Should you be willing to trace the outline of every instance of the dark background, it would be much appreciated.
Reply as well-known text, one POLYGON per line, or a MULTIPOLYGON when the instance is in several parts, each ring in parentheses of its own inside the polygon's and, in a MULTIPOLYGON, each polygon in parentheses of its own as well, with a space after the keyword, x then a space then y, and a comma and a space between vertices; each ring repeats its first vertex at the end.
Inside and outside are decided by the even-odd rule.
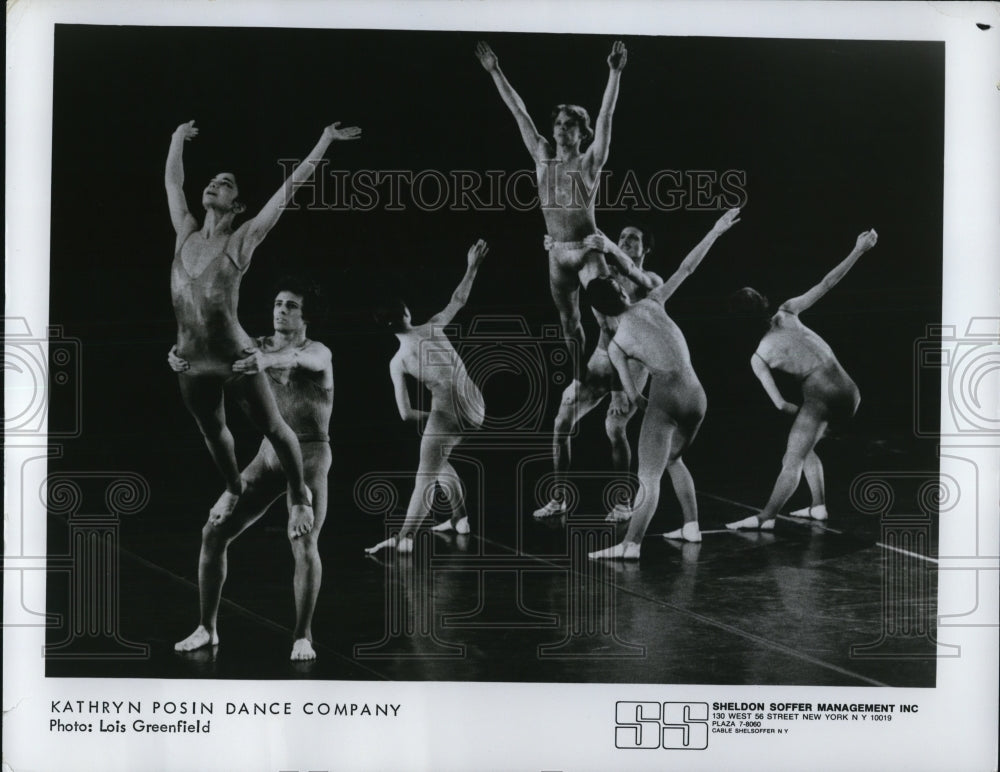
MULTIPOLYGON (((122 526, 122 546, 131 550, 174 533, 193 576, 199 528, 221 485, 164 359, 176 333, 168 286, 174 239, 163 188, 163 167, 171 133, 178 124, 194 118, 201 134, 185 146, 186 190, 192 211, 201 220, 200 190, 214 173, 232 170, 253 213, 283 181, 279 158, 302 158, 333 120, 364 128, 362 140, 331 145, 329 169, 521 171, 532 167, 513 120, 473 53, 478 33, 58 26, 56 30, 53 118, 51 322, 82 341, 82 436, 67 442, 54 470, 129 470, 146 476, 152 493, 150 505, 122 526)), ((787 429, 748 367, 759 333, 726 317, 726 296, 743 285, 753 285, 778 303, 811 287, 852 249, 858 233, 874 226, 880 242, 803 320, 827 340, 862 391, 862 406, 851 428, 830 443, 851 463, 850 472, 828 468, 828 483, 841 497, 852 474, 895 466, 936 467, 933 443, 913 435, 913 345, 940 316, 942 215, 944 47, 939 43, 630 37, 607 168, 618 179, 630 170, 643 182, 659 169, 745 171, 747 200, 740 223, 720 240, 666 308, 684 332, 710 401, 705 425, 686 458, 699 488, 762 506, 778 469, 787 429)), ((333 307, 326 323, 309 331, 333 350, 336 390, 332 427, 334 497, 325 539, 363 517, 350 502, 356 478, 372 470, 413 471, 418 443, 415 431, 398 420, 387 365, 396 341, 372 328, 368 309, 382 296, 401 292, 419 322, 444 306, 464 270, 466 249, 479 236, 492 247, 458 325, 480 314, 523 314, 533 334, 559 322, 549 294, 541 212, 424 212, 410 205, 405 211, 288 211, 257 251, 241 288, 240 319, 251 336, 269 332, 273 280, 289 271, 307 271, 326 287, 333 307)), ((597 117, 613 36, 489 33, 486 37, 542 133, 549 135, 549 109, 558 102, 580 103, 597 117)), ((649 227, 657 240, 646 266, 666 277, 722 212, 689 211, 626 213, 597 211, 598 224, 613 239, 627 223, 649 227)), ((584 424, 575 448, 575 468, 608 468, 602 405, 584 424)), ((482 384, 489 413, 509 416, 526 396, 518 373, 501 373, 482 384)), ((242 464, 250 459, 259 440, 235 407, 228 410, 242 464)), ((560 388, 546 395, 545 428, 552 425, 560 388)), ((933 423, 939 406, 933 393, 922 406, 933 423)), ((585 312, 589 349, 597 338, 593 319, 585 312)), ((665 515, 659 514, 650 531, 666 530, 665 515)), ((54 403, 54 419, 72 407, 54 403)))

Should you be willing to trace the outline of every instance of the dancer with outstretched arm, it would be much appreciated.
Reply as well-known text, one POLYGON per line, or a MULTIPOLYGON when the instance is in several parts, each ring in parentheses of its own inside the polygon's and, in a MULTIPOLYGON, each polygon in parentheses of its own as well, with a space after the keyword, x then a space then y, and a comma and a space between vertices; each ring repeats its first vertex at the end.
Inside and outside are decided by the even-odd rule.
POLYGON ((449 530, 462 534, 470 533, 460 479, 448 460, 450 453, 463 439, 465 432, 481 427, 485 416, 485 408, 481 392, 469 376, 461 359, 440 327, 449 324, 466 303, 479 268, 488 251, 487 243, 480 239, 468 251, 466 272, 445 308, 422 325, 413 325, 409 308, 401 300, 382 310, 377 315, 380 323, 397 337, 401 346, 390 362, 390 373, 401 420, 424 422, 418 467, 414 488, 400 532, 365 551, 371 555, 385 548, 395 548, 400 552, 412 552, 414 534, 428 513, 429 489, 436 484, 442 487, 452 509, 452 517, 435 528, 440 531, 449 530), (429 390, 432 398, 429 412, 413 409, 406 382, 407 375, 429 390), (421 356, 433 348, 433 363, 422 361, 421 356))
MULTIPOLYGON (((588 361, 580 382, 568 385, 563 393, 554 425, 553 448, 553 465, 556 478, 551 499, 533 512, 534 518, 547 518, 567 514, 567 508, 564 478, 570 467, 572 434, 578 423, 610 393, 610 398, 605 420, 605 430, 611 445, 612 469, 617 475, 628 475, 632 456, 626 427, 638 407, 626 401, 617 375, 608 354, 608 346, 617 326, 616 317, 606 317, 594 309, 600 332, 597 344, 588 361)), ((645 270, 644 262, 652 248, 652 235, 636 226, 626 226, 620 233, 618 244, 606 243, 604 235, 594 234, 586 239, 604 252, 621 251, 646 275, 654 287, 663 284, 662 279, 652 271, 645 270)), ((616 277, 631 301, 635 302, 645 297, 650 288, 638 284, 626 275, 619 273, 616 277)), ((632 502, 630 498, 615 503, 606 519, 610 521, 625 521, 632 517, 632 502)), ((644 388, 648 374, 635 359, 629 362, 634 382, 640 392, 644 388)))
POLYGON ((183 146, 199 133, 192 120, 180 125, 173 133, 166 162, 165 183, 171 220, 176 233, 171 279, 171 293, 178 326, 176 351, 190 366, 178 375, 182 399, 198 425, 210 453, 227 487, 210 512, 218 521, 231 515, 244 489, 224 411, 224 388, 233 388, 252 422, 269 439, 288 479, 288 499, 291 527, 298 536, 312 529, 314 517, 304 476, 300 449, 294 433, 282 419, 264 373, 233 372, 233 363, 245 357, 244 351, 252 342, 237 320, 239 287, 255 250, 277 222, 284 208, 291 202, 295 190, 313 174, 316 165, 332 142, 359 138, 361 130, 355 127, 341 129, 338 122, 327 127, 313 149, 256 216, 236 228, 234 219, 245 210, 234 173, 217 173, 201 193, 205 216, 201 225, 189 210, 184 192, 183 146))
POLYGON ((661 479, 665 470, 669 474, 682 509, 683 527, 667 534, 666 538, 695 542, 701 541, 694 482, 681 457, 696 436, 706 412, 707 402, 704 390, 694 371, 684 336, 665 311, 664 304, 699 264, 716 240, 738 221, 739 209, 731 209, 718 220, 710 231, 685 258, 673 275, 639 302, 631 303, 623 288, 613 279, 594 280, 584 295, 592 306, 605 315, 619 317, 617 330, 608 348, 609 356, 619 375, 628 404, 637 404, 644 409, 638 448, 639 493, 625 539, 619 544, 591 553, 590 558, 636 560, 640 558, 641 543, 658 504, 661 479), (649 372, 650 388, 648 400, 641 395, 628 364, 635 359, 649 372))
MULTIPOLYGON (((830 423, 849 419, 856 413, 860 400, 860 392, 823 339, 800 321, 799 315, 809 309, 842 279, 860 257, 877 244, 877 234, 873 228, 860 234, 851 253, 808 292, 784 302, 770 319, 769 328, 750 360, 753 371, 777 409, 794 417, 779 475, 766 505, 760 513, 725 525, 732 530, 773 530, 776 516, 794 493, 804 473, 812 495, 812 507, 790 513, 794 516, 826 520, 824 470, 815 448, 830 423), (803 404, 798 406, 785 400, 774 381, 773 370, 793 375, 802 385, 803 404)), ((738 291, 733 299, 734 310, 765 314, 768 308, 767 298, 748 286, 738 291)))

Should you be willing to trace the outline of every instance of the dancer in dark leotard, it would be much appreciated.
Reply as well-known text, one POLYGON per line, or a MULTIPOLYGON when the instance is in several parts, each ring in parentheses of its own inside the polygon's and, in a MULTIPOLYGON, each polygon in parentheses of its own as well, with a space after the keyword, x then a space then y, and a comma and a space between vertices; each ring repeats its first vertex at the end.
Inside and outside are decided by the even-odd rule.
POLYGON ((287 477, 291 533, 298 537, 310 531, 314 521, 309 491, 304 480, 301 453, 294 433, 280 416, 265 375, 234 371, 233 363, 244 357, 251 341, 237 320, 238 287, 254 252, 290 202, 296 188, 312 175, 314 168, 332 141, 356 139, 361 133, 357 127, 341 129, 338 122, 326 128, 316 146, 255 217, 234 230, 233 219, 246 209, 239 199, 235 175, 225 172, 215 176, 201 194, 206 213, 202 226, 189 211, 183 188, 183 145, 198 134, 193 121, 182 124, 173 133, 166 163, 165 182, 171 219, 177 235, 171 277, 171 290, 178 327, 176 353, 191 365, 178 375, 182 397, 197 423, 216 466, 225 478, 226 490, 210 511, 213 519, 219 523, 231 514, 244 488, 235 457, 233 439, 225 422, 223 386, 234 387, 252 422, 268 437, 287 477))
MULTIPOLYGON (((799 314, 811 307, 844 277, 857 260, 877 243, 877 232, 870 230, 859 235, 854 250, 817 285, 804 294, 786 301, 771 318, 768 330, 751 359, 752 368, 777 409, 795 417, 782 461, 782 468, 765 508, 758 514, 726 525, 731 530, 754 529, 773 530, 776 516, 794 493, 804 473, 812 495, 813 506, 790 514, 824 521, 827 517, 823 467, 814 449, 830 423, 853 417, 860 401, 859 390, 840 364, 828 344, 799 320, 799 314), (772 375, 774 369, 798 378, 802 386, 803 404, 799 407, 785 400, 778 389, 772 375)), ((764 312, 767 308, 767 300, 753 289, 744 287, 733 300, 740 309, 764 312)))

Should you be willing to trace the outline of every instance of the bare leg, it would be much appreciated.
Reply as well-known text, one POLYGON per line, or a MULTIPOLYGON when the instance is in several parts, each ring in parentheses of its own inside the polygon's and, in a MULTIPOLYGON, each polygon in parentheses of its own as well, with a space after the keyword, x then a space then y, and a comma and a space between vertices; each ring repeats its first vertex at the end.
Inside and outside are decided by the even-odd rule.
POLYGON ((649 406, 644 416, 639 438, 639 502, 634 511, 624 541, 613 547, 590 554, 591 558, 620 558, 637 561, 640 555, 641 541, 658 505, 661 478, 669 456, 671 441, 675 428, 660 404, 655 401, 651 393, 649 406))
POLYGON ((304 479, 301 451, 297 438, 279 414, 275 400, 266 379, 266 375, 261 373, 243 377, 236 381, 238 390, 245 401, 248 417, 270 442, 286 476, 288 484, 288 505, 289 513, 288 534, 292 539, 309 532, 313 526, 314 516, 311 506, 311 496, 304 479))
POLYGON ((812 498, 812 506, 788 513, 796 517, 811 518, 824 521, 828 516, 825 504, 825 481, 823 465, 814 449, 806 457, 803 468, 803 472, 810 490, 812 498))
POLYGON ((394 547, 400 552, 404 553, 413 551, 413 534, 429 513, 429 501, 431 490, 442 473, 443 467, 452 448, 462 440, 461 428, 454 416, 440 409, 436 410, 432 407, 431 415, 428 419, 421 442, 419 466, 404 522, 398 536, 391 537, 371 548, 367 548, 366 552, 372 554, 386 547, 394 547))
POLYGON ((450 462, 444 461, 441 467, 441 472, 437 480, 438 484, 442 487, 452 510, 452 515, 450 519, 434 527, 433 530, 440 532, 454 531, 460 534, 466 534, 470 532, 461 481, 450 462))
POLYGON ((725 525, 731 530, 748 529, 757 529, 768 530, 773 529, 775 517, 798 487, 801 478, 806 457, 812 452, 826 425, 819 409, 807 401, 800 409, 793 424, 782 461, 782 467, 769 499, 761 513, 725 525))
MULTIPOLYGON (((625 414, 610 413, 610 408, 605 420, 605 429, 611 445, 612 461, 612 469, 621 476, 626 478, 631 468, 631 449, 628 441, 627 430, 628 423, 635 414, 637 407, 633 404, 625 414)), ((632 518, 632 504, 633 499, 627 502, 617 502, 605 520, 615 522, 626 521, 632 518)), ((640 392, 644 389, 648 375, 646 370, 630 359, 629 366, 632 371, 633 381, 640 392)))
POLYGON ((578 422, 595 407, 607 392, 607 387, 602 378, 588 367, 583 382, 575 381, 564 390, 554 425, 552 453, 556 481, 551 500, 533 513, 535 518, 543 518, 566 513, 564 484, 566 472, 570 469, 571 455, 571 434, 578 422))
POLYGON ((581 320, 579 306, 579 279, 575 270, 563 268, 550 254, 549 271, 551 295, 559 315, 563 334, 569 348, 572 367, 573 378, 578 380, 581 376, 580 362, 585 346, 585 335, 581 320))
POLYGON ((231 513, 243 489, 243 484, 235 455, 233 436, 226 425, 222 379, 205 376, 192 376, 181 373, 178 378, 183 402, 196 421, 210 454, 226 485, 226 491, 211 511, 217 517, 225 517, 231 513))
MULTIPOLYGON (((641 499, 636 507, 624 541, 611 550, 622 552, 623 559, 639 559, 642 540, 658 505, 661 481, 664 470, 669 470, 683 513, 685 524, 679 537, 694 541, 700 540, 700 534, 697 530, 697 508, 694 484, 689 472, 681 460, 681 455, 694 439, 705 413, 706 404, 704 391, 699 384, 679 384, 654 378, 640 433, 638 472, 641 499)), ((605 557, 600 553, 593 553, 590 557, 605 557)))
POLYGON ((284 481, 280 476, 267 473, 259 453, 245 472, 247 481, 245 490, 231 516, 216 524, 211 518, 203 528, 198 574, 199 578, 200 620, 198 628, 190 636, 174 645, 176 651, 189 651, 208 645, 216 645, 219 641, 217 630, 217 617, 223 587, 227 573, 227 556, 229 544, 241 533, 264 514, 271 503, 279 497, 284 481))
POLYGON ((291 655, 291 660, 310 660, 316 657, 312 642, 311 624, 322 580, 322 565, 318 549, 318 539, 326 514, 328 498, 328 474, 332 459, 331 449, 327 443, 309 443, 304 451, 306 474, 313 501, 314 525, 309 532, 297 538, 291 537, 291 546, 295 564, 293 584, 296 614, 293 649, 291 655))
POLYGON ((696 494, 693 479, 682 460, 678 459, 668 464, 667 471, 670 476, 681 507, 684 523, 681 529, 664 534, 665 538, 693 542, 701 542, 701 535, 698 520, 696 494))

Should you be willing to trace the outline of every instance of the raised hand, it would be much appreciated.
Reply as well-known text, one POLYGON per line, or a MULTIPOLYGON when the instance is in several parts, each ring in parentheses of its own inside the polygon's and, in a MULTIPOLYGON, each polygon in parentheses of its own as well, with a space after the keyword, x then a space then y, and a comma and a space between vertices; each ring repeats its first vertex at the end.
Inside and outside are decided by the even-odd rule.
POLYGON ((471 267, 478 267, 482 262, 488 252, 488 245, 483 239, 479 239, 476 243, 471 246, 468 252, 468 265, 471 267))
POLYGON ((480 63, 486 70, 491 72, 498 67, 498 58, 487 43, 483 41, 479 41, 476 45, 475 53, 480 63))
POLYGON ((340 122, 336 122, 325 128, 323 134, 325 138, 334 141, 341 141, 352 140, 360 138, 362 131, 360 127, 353 126, 340 129, 340 122))
POLYGON ((878 236, 877 232, 873 228, 860 234, 857 239, 856 248, 865 251, 869 250, 875 246, 877 242, 878 236))
POLYGON ((713 230, 718 234, 724 233, 735 224, 739 221, 740 208, 736 207, 729 210, 719 219, 713 227, 713 230))
POLYGON ((607 59, 607 62, 611 70, 619 72, 623 70, 627 61, 627 50, 622 41, 615 41, 611 52, 607 59))
POLYGON ((172 370, 176 372, 183 372, 190 369, 190 364, 184 359, 177 354, 176 345, 174 345, 168 353, 167 361, 172 370))
POLYGON ((185 141, 189 141, 193 138, 198 135, 199 131, 194 125, 195 121, 191 120, 178 126, 175 130, 173 135, 181 137, 185 141))

